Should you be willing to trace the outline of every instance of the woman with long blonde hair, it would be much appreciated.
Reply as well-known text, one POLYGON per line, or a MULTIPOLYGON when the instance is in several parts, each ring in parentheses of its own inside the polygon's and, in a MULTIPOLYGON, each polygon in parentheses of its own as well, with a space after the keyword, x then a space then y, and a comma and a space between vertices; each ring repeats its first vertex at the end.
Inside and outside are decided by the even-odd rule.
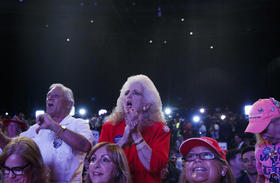
POLYGON ((168 161, 169 146, 170 140, 170 130, 164 122, 165 122, 162 111, 162 104, 159 93, 151 79, 144 75, 136 75, 128 78, 120 91, 120 95, 117 101, 117 105, 112 114, 107 119, 102 128, 99 142, 109 142, 118 144, 119 146, 123 148, 129 163, 133 181, 135 183, 140 183, 144 182, 155 183, 160 182, 160 171, 168 161))

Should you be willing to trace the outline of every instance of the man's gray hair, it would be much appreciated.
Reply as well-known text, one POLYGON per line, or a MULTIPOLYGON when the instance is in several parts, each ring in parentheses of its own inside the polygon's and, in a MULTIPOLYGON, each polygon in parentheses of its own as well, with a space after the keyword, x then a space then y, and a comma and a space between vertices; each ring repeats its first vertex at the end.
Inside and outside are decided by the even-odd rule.
POLYGON ((74 98, 72 90, 69 88, 60 83, 56 83, 52 84, 49 88, 49 90, 53 90, 52 89, 57 87, 62 89, 63 90, 64 96, 68 101, 72 103, 72 106, 74 106, 74 98))

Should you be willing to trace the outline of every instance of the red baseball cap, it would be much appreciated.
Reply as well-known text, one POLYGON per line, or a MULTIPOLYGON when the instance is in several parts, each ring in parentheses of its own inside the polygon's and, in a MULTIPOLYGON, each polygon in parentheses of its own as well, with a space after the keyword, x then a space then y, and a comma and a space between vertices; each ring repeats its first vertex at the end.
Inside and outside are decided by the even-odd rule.
POLYGON ((265 130, 271 121, 271 120, 275 118, 280 117, 280 111, 279 102, 277 101, 273 98, 268 98, 270 99, 260 99, 254 103, 251 110, 249 114, 249 123, 245 131, 245 132, 254 133, 260 133, 265 130))
POLYGON ((221 157, 225 160, 226 160, 226 150, 222 149, 219 145, 217 141, 209 137, 202 137, 198 138, 190 138, 184 141, 180 146, 179 150, 180 152, 183 156, 189 153, 190 150, 194 147, 199 146, 203 146, 208 148, 215 152, 221 157))
POLYGON ((26 130, 27 126, 26 125, 23 121, 21 121, 16 117, 15 116, 11 119, 7 119, 3 120, 3 123, 6 128, 11 122, 13 122, 19 124, 22 130, 26 130))

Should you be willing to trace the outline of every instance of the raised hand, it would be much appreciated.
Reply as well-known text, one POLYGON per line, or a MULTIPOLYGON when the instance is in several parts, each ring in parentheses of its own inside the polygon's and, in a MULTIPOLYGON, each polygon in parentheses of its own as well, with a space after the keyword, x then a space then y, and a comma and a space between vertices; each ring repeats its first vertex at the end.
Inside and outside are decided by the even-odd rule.
POLYGON ((36 122, 39 126, 36 130, 37 135, 41 129, 53 129, 53 126, 58 124, 47 114, 43 114, 41 115, 36 118, 36 122))
POLYGON ((140 112, 135 110, 134 108, 126 108, 125 113, 126 128, 127 127, 128 127, 127 132, 128 130, 130 134, 131 133, 137 131, 137 129, 139 122, 139 116, 140 112))
POLYGON ((147 123, 149 119, 149 113, 148 112, 151 107, 152 104, 145 104, 141 110, 142 111, 137 112, 139 113, 139 121, 143 121, 141 122, 145 121, 147 123))
POLYGON ((142 138, 141 132, 141 125, 143 125, 142 123, 148 119, 148 110, 149 110, 151 105, 149 104, 145 104, 142 109, 137 111, 133 108, 126 108, 125 113, 125 117, 126 125, 123 137, 126 143, 127 141, 129 144, 130 145, 141 138, 142 138))

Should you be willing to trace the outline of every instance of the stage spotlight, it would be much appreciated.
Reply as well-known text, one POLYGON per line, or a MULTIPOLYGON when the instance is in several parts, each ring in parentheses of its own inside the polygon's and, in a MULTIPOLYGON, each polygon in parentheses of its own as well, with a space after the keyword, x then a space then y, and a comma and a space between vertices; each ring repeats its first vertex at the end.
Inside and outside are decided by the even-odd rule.
POLYGON ((107 113, 107 110, 105 109, 100 109, 98 113, 99 116, 103 115, 107 113))
POLYGON ((43 110, 36 110, 35 112, 35 116, 36 118, 40 115, 44 114, 46 112, 43 110))
POLYGON ((167 109, 166 107, 164 111, 166 115, 170 115, 172 111, 171 110, 171 109, 167 107, 167 109))
POLYGON ((76 115, 75 114, 75 107, 73 105, 70 112, 71 117, 72 116, 76 115))
POLYGON ((79 108, 79 113, 82 117, 83 116, 86 114, 86 109, 82 108, 80 110, 79 108))
POLYGON ((196 115, 194 116, 193 117, 193 122, 198 123, 200 120, 200 116, 196 115))
POLYGON ((199 112, 200 110, 200 113, 204 114, 202 113, 205 113, 205 109, 204 108, 200 108, 199 112))
POLYGON ((250 111, 251 111, 252 105, 245 105, 244 107, 244 111, 245 115, 249 115, 250 111))
POLYGON ((227 116, 223 114, 220 116, 221 120, 224 120, 226 117, 227 116))

